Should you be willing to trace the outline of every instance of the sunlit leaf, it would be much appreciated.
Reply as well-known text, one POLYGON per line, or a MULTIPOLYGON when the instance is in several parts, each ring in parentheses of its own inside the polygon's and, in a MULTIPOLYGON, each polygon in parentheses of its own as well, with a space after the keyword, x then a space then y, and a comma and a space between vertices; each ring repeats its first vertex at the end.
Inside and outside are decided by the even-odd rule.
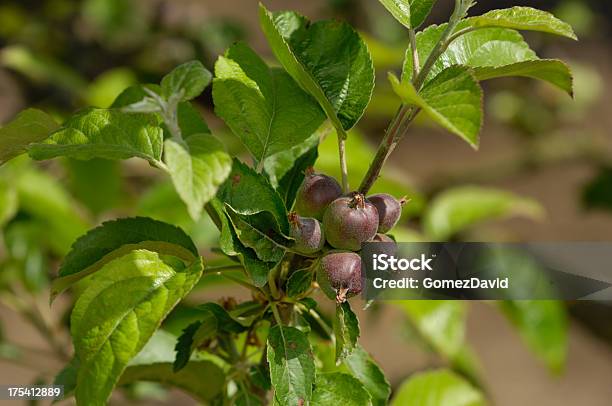
POLYGON ((311 401, 315 376, 315 367, 313 354, 307 336, 295 328, 277 325, 270 329, 268 338, 267 351, 271 379, 274 390, 275 401, 282 405, 292 405, 307 404, 311 401))
POLYGON ((129 114, 114 110, 99 109, 89 108, 76 114, 66 121, 63 126, 42 143, 31 144, 28 148, 28 152, 31 157, 38 160, 50 159, 61 156, 85 160, 95 158, 112 159, 127 159, 133 157, 139 157, 147 160, 153 164, 157 164, 161 159, 163 139, 163 131, 153 116, 145 114, 129 114))
POLYGON ((473 147, 477 147, 479 143, 479 133, 483 122, 482 100, 483 96, 482 91, 472 72, 467 68, 459 66, 453 66, 443 71, 433 79, 418 93, 410 82, 401 82, 391 73, 389 77, 394 90, 400 97, 404 103, 414 105, 421 109, 435 122, 465 140, 473 147))
POLYGON ((360 381, 350 375, 342 373, 335 372, 329 373, 318 374, 316 380, 311 404, 314 406, 323 406, 345 404, 353 406, 371 406, 371 400, 370 396, 363 386, 360 381))
MULTIPOLYGON (((186 266, 180 261, 170 257, 162 258, 156 253, 144 250, 137 250, 107 263, 78 298, 71 315, 71 332, 75 349, 75 355, 80 361, 75 392, 76 399, 78 404, 104 405, 110 394, 129 362, 145 345, 168 313, 191 289, 200 277, 203 268, 200 261, 194 262, 192 266, 186 266)), ((171 362, 167 368, 171 369, 171 362)))
POLYGON ((426 233, 433 239, 442 241, 451 237, 455 234, 486 220, 502 219, 512 216, 521 216, 534 219, 540 219, 543 215, 543 210, 537 202, 531 199, 521 197, 506 191, 474 186, 466 186, 447 190, 438 195, 431 203, 425 215, 424 226, 426 233))
POLYGON ((518 30, 538 31, 554 34, 577 40, 577 38, 571 26, 555 17, 555 16, 548 12, 529 7, 522 7, 519 6, 506 9, 493 10, 482 15, 471 17, 465 20, 466 25, 472 27, 497 27, 510 28, 518 30))
POLYGON ((219 187, 227 178, 231 169, 232 161, 223 144, 215 137, 209 134, 194 134, 183 140, 169 139, 165 140, 164 159, 167 165, 174 185, 179 195, 186 204, 191 217, 195 220, 199 219, 205 203, 214 197, 219 187))
POLYGON ((436 370, 427 372, 417 373, 407 380, 399 389, 391 402, 391 406, 484 406, 485 402, 483 394, 462 378, 450 371, 446 370, 436 370))
POLYGON ((272 13, 260 4, 260 24, 276 57, 291 76, 316 99, 339 131, 347 130, 353 127, 362 115, 369 102, 374 85, 374 74, 371 57, 363 41, 349 24, 338 21, 322 21, 311 23, 304 17, 294 12, 282 12, 272 13))
POLYGON ((284 70, 277 68, 269 68, 261 58, 244 43, 237 43, 218 59, 215 67, 216 76, 213 86, 213 95, 215 103, 215 111, 227 124, 260 164, 270 156, 297 146, 307 140, 326 118, 315 100, 301 89, 298 85, 284 70))
POLYGON ((190 262, 198 258, 198 252, 190 237, 177 227, 152 219, 140 217, 127 218, 106 222, 82 236, 73 244, 70 252, 65 258, 59 270, 59 278, 53 281, 52 288, 52 297, 60 293, 75 282, 97 271, 107 263, 135 249, 149 249, 158 252, 178 257, 190 262))

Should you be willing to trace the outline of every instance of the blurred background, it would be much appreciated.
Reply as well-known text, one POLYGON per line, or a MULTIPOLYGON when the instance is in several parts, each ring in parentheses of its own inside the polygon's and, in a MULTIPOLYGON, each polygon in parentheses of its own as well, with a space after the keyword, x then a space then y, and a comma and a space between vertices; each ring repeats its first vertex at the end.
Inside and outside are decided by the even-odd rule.
MULTIPOLYGON (((588 241, 612 239, 612 3, 598 0, 482 1, 471 13, 520 4, 546 9, 573 25, 580 43, 532 32, 524 36, 540 56, 567 60, 575 74, 575 99, 545 84, 523 79, 508 79, 485 83, 485 123, 479 152, 420 118, 397 149, 377 189, 410 197, 397 239, 401 241, 448 239, 467 241, 588 241), (474 210, 453 230, 442 229, 433 219, 456 214, 464 204, 474 210)), ((135 83, 155 83, 178 63, 199 58, 212 72, 216 58, 234 41, 244 40, 275 63, 259 29, 256 0, 1 0, 0 5, 0 126, 10 120, 23 108, 33 106, 52 113, 60 121, 83 106, 108 107, 122 90, 135 83)), ((205 256, 213 248, 217 233, 207 218, 193 224, 168 179, 138 160, 120 162, 60 160, 37 165, 22 157, 0 168, 0 319, 0 384, 50 382, 72 351, 66 328, 70 298, 48 307, 48 283, 71 242, 89 228, 108 218, 143 214, 180 225, 196 238, 205 256)), ((527 306, 495 312, 496 303, 456 303, 435 307, 375 307, 361 314, 363 346, 372 352, 394 385, 415 371, 449 363, 483 386, 495 405, 610 405, 612 401, 612 305, 593 302, 527 306)), ((336 18, 347 20, 362 32, 372 54, 378 77, 374 97, 362 121, 352 133, 347 147, 352 184, 356 185, 399 102, 386 82, 386 71, 399 72, 408 42, 405 31, 375 0, 264 0, 270 10, 294 9, 313 19, 336 18)), ((113 404, 194 404, 186 395, 151 384, 137 384, 113 400, 113 404)), ((239 142, 214 114, 210 88, 196 102, 212 130, 238 155, 243 150, 239 142)), ((188 300, 248 297, 212 280, 205 280, 188 300)), ((318 169, 333 174, 337 167, 334 139, 322 143, 318 169)), ((443 22, 451 12, 452 1, 440 0, 428 22, 443 22)), ((189 309, 172 317, 166 328, 180 332, 189 309)))

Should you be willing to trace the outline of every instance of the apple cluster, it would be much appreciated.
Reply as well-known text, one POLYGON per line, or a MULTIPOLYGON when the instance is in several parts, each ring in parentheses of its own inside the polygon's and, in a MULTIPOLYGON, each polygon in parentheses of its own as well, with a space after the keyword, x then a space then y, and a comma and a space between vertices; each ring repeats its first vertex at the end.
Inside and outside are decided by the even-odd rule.
POLYGON ((291 237, 295 239, 294 251, 307 255, 313 255, 328 248, 319 259, 317 269, 317 281, 326 295, 340 303, 361 292, 362 288, 361 259, 358 253, 363 242, 394 242, 387 234, 396 224, 400 218, 404 199, 399 200, 388 194, 375 194, 367 197, 357 192, 353 192, 348 195, 343 195, 341 186, 333 177, 316 173, 311 167, 307 172, 304 180, 298 191, 294 211, 288 216, 291 227, 291 237))

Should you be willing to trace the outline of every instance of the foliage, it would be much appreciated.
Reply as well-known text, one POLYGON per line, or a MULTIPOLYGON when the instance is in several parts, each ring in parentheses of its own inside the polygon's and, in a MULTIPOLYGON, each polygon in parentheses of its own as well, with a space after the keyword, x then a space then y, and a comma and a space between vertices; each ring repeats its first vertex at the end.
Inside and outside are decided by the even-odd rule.
MULTIPOLYGON (((525 7, 494 11, 480 16, 466 17, 473 0, 458 0, 448 23, 419 30, 436 1, 428 0, 380 0, 408 32, 412 44, 407 50, 401 77, 388 75, 400 106, 376 152, 370 151, 353 130, 368 107, 374 88, 374 65, 366 41, 346 22, 331 20, 313 22, 293 11, 272 12, 259 5, 261 29, 281 67, 272 67, 244 42, 235 43, 216 61, 213 76, 198 60, 180 64, 158 83, 128 86, 109 107, 86 107, 59 124, 44 112, 29 108, 0 130, 0 163, 5 164, 0 181, 0 223, 8 225, 5 237, 10 248, 23 238, 32 248, 31 229, 49 227, 55 236, 40 247, 65 258, 50 288, 52 298, 71 287, 75 296, 69 323, 75 356, 57 378, 80 405, 105 405, 114 390, 144 380, 178 387, 209 404, 263 404, 272 399, 276 405, 328 405, 343 402, 353 405, 387 405, 392 389, 382 370, 359 342, 360 324, 348 301, 346 287, 338 287, 332 324, 310 296, 318 286, 314 281, 323 251, 308 256, 299 253, 291 236, 290 212, 305 174, 312 165, 331 173, 330 156, 337 154, 344 193, 350 192, 349 182, 362 180, 358 191, 365 195, 379 178, 384 163, 419 112, 476 148, 483 120, 481 80, 519 75, 546 81, 572 95, 572 78, 568 67, 560 61, 539 59, 517 30, 539 31, 576 39, 571 27, 545 12, 525 7), (176 225, 146 217, 128 217, 105 222, 85 234, 96 216, 81 216, 70 197, 43 172, 17 156, 26 153, 36 161, 70 157, 68 168, 79 171, 77 162, 90 160, 113 173, 114 161, 138 158, 160 172, 173 187, 159 193, 189 215, 194 225, 206 216, 217 228, 203 233, 218 237, 218 246, 202 256, 193 238, 176 225), (215 111, 250 154, 252 166, 228 151, 222 138, 213 134, 193 103, 211 83, 215 111), (252 299, 237 304, 230 301, 189 306, 185 299, 196 285, 210 283, 213 277, 224 278, 251 291, 252 299), (320 340, 335 353, 327 371, 320 340), (167 332, 173 317, 180 327, 178 337, 167 332), (337 149, 324 139, 332 131, 338 139, 337 149)), ((477 369, 465 341, 466 306, 464 302, 407 302, 400 305, 419 334, 456 372, 445 369, 412 375, 391 400, 392 405, 483 405, 483 391, 471 384, 477 369)), ((443 192, 423 212, 423 238, 442 240, 452 238, 481 221, 516 215, 538 217, 541 208, 530 200, 497 190, 463 187, 443 192)), ((508 301, 500 306, 530 346, 554 371, 562 368, 566 343, 564 313, 559 304, 528 305, 508 301)), ((129 23, 109 16, 129 17, 116 1, 107 18, 94 21, 98 29, 112 31, 129 23)), ((42 252, 23 254, 12 248, 9 264, 40 256, 42 252)), ((62 77, 66 87, 82 86, 60 67, 53 75, 62 77)), ((376 184, 384 192, 401 189, 391 177, 376 184)), ((92 100, 106 100, 97 84, 88 97, 92 100)), ((103 2, 89 1, 87 16, 92 17, 103 2)), ((24 55, 12 50, 14 66, 23 66, 24 55)), ((425 202, 415 192, 414 212, 418 214, 425 202)), ((44 66, 26 52, 27 66, 44 66)), ((84 203, 96 215, 105 207, 84 203)), ((36 286, 30 273, 26 286, 36 286)))

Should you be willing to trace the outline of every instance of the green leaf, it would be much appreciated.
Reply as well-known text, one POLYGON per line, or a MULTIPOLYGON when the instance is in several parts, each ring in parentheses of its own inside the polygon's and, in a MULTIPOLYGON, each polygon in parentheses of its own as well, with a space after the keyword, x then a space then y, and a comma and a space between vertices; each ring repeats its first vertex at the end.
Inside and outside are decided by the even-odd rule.
POLYGON ((71 117, 60 129, 55 132, 43 143, 35 143, 30 145, 28 152, 31 157, 37 160, 49 159, 61 156, 85 160, 95 158, 112 159, 127 159, 133 157, 140 157, 155 165, 161 160, 163 141, 163 130, 158 125, 155 117, 147 114, 130 114, 115 110, 97 109, 91 108, 82 111, 71 117))
POLYGON ((284 70, 277 68, 269 68, 261 58, 245 44, 241 42, 231 47, 224 56, 220 57, 215 66, 215 78, 213 86, 213 96, 217 115, 223 119, 233 132, 243 143, 260 165, 270 156, 289 149, 306 141, 326 118, 315 100, 301 89, 298 85, 284 70))
POLYGON ((168 100, 173 96, 180 95, 182 101, 190 100, 200 95, 212 79, 211 73, 198 61, 190 61, 177 67, 163 78, 161 82, 161 95, 168 100))
POLYGON ((544 60, 539 59, 515 63, 499 67, 485 67, 475 68, 474 73, 478 80, 486 80, 496 78, 517 76, 520 77, 526 77, 545 81, 550 83, 572 96, 573 96, 573 78, 571 70, 568 65, 561 61, 548 59, 544 60))
POLYGON ((262 213, 269 213, 273 218, 277 228, 283 235, 289 235, 289 225, 287 217, 287 211, 281 198, 278 194, 272 187, 264 175, 258 173, 236 159, 234 159, 232 170, 226 183, 219 191, 218 197, 232 208, 234 212, 246 216, 250 216, 262 213))
POLYGON ((460 354, 462 349, 465 344, 465 327, 467 316, 467 309, 465 303, 458 301, 446 301, 442 300, 432 301, 422 301, 415 300, 397 302, 397 304, 411 321, 411 325, 415 328, 421 337, 437 351, 452 361, 460 354))
POLYGON ((315 155, 320 138, 324 135, 325 129, 330 127, 325 123, 304 142, 291 148, 273 155, 268 158, 265 163, 264 168, 272 186, 278 190, 281 179, 287 175, 291 176, 292 169, 297 169, 297 165, 304 165, 304 160, 309 161, 315 158, 311 156, 307 156, 307 154, 315 155), (301 156, 305 158, 300 160, 301 156))
POLYGON ((77 358, 73 357, 69 363, 54 377, 53 385, 59 385, 64 387, 63 398, 61 399, 66 399, 73 395, 74 390, 76 386, 78 372, 79 362, 77 358))
POLYGON ((609 211, 612 210, 612 167, 603 166, 597 170, 596 174, 583 187, 581 199, 584 207, 588 209, 597 209, 609 211))
POLYGON ((235 406, 263 406, 263 405, 260 399, 254 395, 248 392, 242 391, 241 391, 234 403, 235 406))
POLYGON ((371 401, 370 396, 363 386, 360 381, 345 373, 334 372, 328 373, 318 374, 316 379, 315 388, 313 395, 311 404, 314 406, 322 406, 346 404, 353 406, 371 406, 371 401))
POLYGON ((222 369, 213 362, 204 360, 199 361, 191 361, 184 368, 177 372, 173 371, 171 362, 132 366, 128 367, 121 377, 119 385, 127 384, 139 381, 155 382, 181 389, 192 395, 198 400, 207 404, 222 392, 225 382, 225 375, 222 369))
POLYGON ((17 192, 14 187, 13 187, 3 180, 0 183, 0 227, 2 227, 17 213, 18 207, 18 197, 17 192))
POLYGON ((84 235, 74 242, 70 252, 65 258, 59 270, 59 277, 52 282, 52 298, 77 281, 97 271, 110 261, 120 257, 135 249, 148 249, 161 253, 178 257, 188 262, 194 261, 199 255, 197 249, 190 237, 179 228, 156 220, 140 217, 113 220, 106 222, 84 235))
POLYGON ((273 226, 274 219, 266 212, 249 216, 242 216, 238 214, 229 206, 227 206, 227 213, 234 228, 235 233, 242 243, 253 250, 261 261, 274 263, 278 263, 284 255, 287 248, 290 244, 290 241, 279 234, 278 228, 273 226))
POLYGON ((287 208, 293 207, 297 194, 297 192, 305 177, 306 171, 309 167, 313 167, 318 157, 318 146, 315 144, 314 146, 302 154, 292 160, 292 165, 288 171, 282 176, 278 182, 277 192, 279 193, 284 201, 287 208))
POLYGON ((103 72, 94 79, 85 89, 83 97, 87 105, 103 108, 108 108, 124 90, 129 87, 134 85, 137 81, 135 73, 129 68, 113 68, 103 72))
POLYGON ((122 203, 123 194, 122 175, 120 164, 118 161, 95 159, 84 161, 72 159, 68 159, 64 162, 68 175, 68 184, 72 195, 80 202, 87 207, 92 214, 97 215, 107 210, 110 210, 118 206, 122 203))
MULTIPOLYGON (((461 65, 473 68, 477 79, 483 80, 509 76, 522 76, 538 79, 549 82, 572 95, 572 76, 570 70, 562 62, 554 60, 545 60, 539 63, 539 58, 524 40, 520 33, 512 29, 500 28, 482 28, 460 36, 451 43, 448 48, 434 64, 428 77, 428 81, 432 79, 445 69, 455 65, 461 65)), ((417 47, 421 64, 425 61, 441 37, 447 25, 443 24, 438 26, 434 25, 417 34, 417 47)), ((412 70, 412 57, 408 52, 404 61, 402 81, 406 82, 411 80, 412 70)), ((462 22, 458 29, 469 28, 467 22, 462 22)))
POLYGON ((398 21, 407 28, 411 28, 416 29, 423 23, 429 14, 436 0, 379 0, 383 5, 393 16, 398 21))
POLYGON ((395 92, 399 95, 404 103, 415 105, 420 108, 435 122, 465 140, 473 147, 478 147, 479 141, 479 133, 483 122, 482 101, 483 97, 482 90, 470 70, 460 66, 454 66, 443 71, 431 81, 427 83, 419 94, 409 81, 401 83, 392 73, 388 76, 395 92))
POLYGON ((0 128, 0 165, 13 158, 27 151, 28 145, 45 140, 54 131, 59 127, 53 118, 42 111, 35 109, 27 109, 18 114, 16 118, 4 126, 0 128))
POLYGON ((53 177, 42 171, 28 168, 15 174, 10 182, 14 182, 17 191, 19 204, 19 210, 24 212, 33 217, 47 228, 47 242, 57 255, 64 256, 72 243, 81 235, 86 232, 89 225, 81 216, 77 205, 59 182, 53 177))
POLYGON ((156 382, 182 389, 191 394, 197 399, 206 403, 220 393, 224 385, 225 377, 223 370, 212 361, 193 360, 184 368, 178 372, 169 368, 174 357, 173 348, 176 340, 175 336, 163 330, 157 330, 144 347, 129 363, 118 384, 122 385, 140 381, 156 382))
POLYGON ((206 318, 208 314, 212 314, 216 318, 217 322, 218 329, 222 332, 230 334, 237 334, 245 331, 247 328, 234 319, 223 307, 218 304, 214 303, 205 303, 205 304, 198 306, 197 309, 202 312, 206 318))
POLYGON ((178 339, 175 347, 176 353, 176 357, 173 363, 173 371, 178 371, 184 368, 189 361, 193 352, 207 341, 213 338, 217 333, 217 318, 210 312, 205 312, 201 321, 193 323, 186 327, 181 335, 178 339))
POLYGON ((207 206, 209 213, 216 223, 221 232, 219 240, 219 244, 223 253, 231 257, 238 257, 241 263, 244 267, 251 280, 255 285, 260 287, 266 284, 269 271, 274 265, 259 260, 255 252, 251 249, 245 246, 239 239, 227 214, 223 203, 218 198, 214 198, 207 206))
POLYGON ((186 139, 192 135, 199 134, 212 134, 207 124, 204 120, 201 114, 191 102, 180 102, 177 107, 177 118, 179 126, 181 130, 182 137, 186 139))
POLYGON ((309 404, 312 397, 312 389, 315 378, 315 369, 313 353, 310 344, 306 335, 295 328, 276 325, 269 330, 267 349, 267 356, 272 384, 274 388, 274 400, 281 405, 290 405, 309 404))
MULTIPOLYGON (((105 404, 119 378, 132 358, 141 350, 170 311, 192 288, 199 279, 203 268, 200 259, 187 267, 178 259, 170 257, 163 259, 156 253, 144 250, 136 250, 107 264, 93 276, 92 282, 79 297, 73 309, 71 317, 71 332, 75 349, 75 356, 80 360, 75 395, 78 404, 99 405, 105 404)), ((169 362, 167 368, 171 371, 172 366, 169 362)))
POLYGON ((322 21, 311 23, 304 17, 294 12, 285 12, 271 13, 260 3, 260 24, 274 54, 289 74, 307 91, 317 100, 340 134, 354 126, 362 115, 370 100, 374 85, 374 71, 372 61, 367 47, 356 31, 348 23, 337 21, 322 21))
POLYGON ((349 370, 364 386, 372 398, 372 402, 373 406, 383 406, 387 405, 389 397, 391 393, 391 386, 380 367, 376 364, 372 358, 361 346, 357 345, 350 355, 343 361, 349 370))
POLYGON ((479 16, 471 17, 465 20, 468 26, 480 28, 487 27, 500 27, 520 30, 539 31, 558 35, 577 40, 576 35, 570 25, 560 20, 550 13, 545 11, 536 9, 529 7, 522 7, 518 6, 512 8, 496 10, 491 11, 479 16))
POLYGON ((290 276, 287 282, 286 292, 288 297, 293 298, 298 298, 309 290, 312 284, 313 280, 313 271, 309 268, 295 270, 290 276))
POLYGON ((551 371, 558 374, 562 372, 565 365, 568 348, 568 322, 566 312, 562 302, 554 301, 539 301, 535 300, 527 301, 499 301, 498 306, 518 331, 528 346, 538 357, 544 361, 551 371))
POLYGON ((352 311, 348 302, 345 302, 336 306, 336 311, 333 323, 333 327, 336 340, 336 363, 338 364, 352 353, 357 344, 357 341, 360 334, 359 326, 359 322, 356 315, 352 311))
POLYGON ((41 84, 50 85, 55 89, 59 89, 70 92, 71 94, 80 96, 83 90, 87 85, 87 80, 81 76, 78 71, 54 58, 43 55, 50 53, 35 51, 23 45, 9 45, 2 48, 0 62, 2 66, 16 71, 23 75, 36 84, 41 84))
POLYGON ((164 158, 174 185, 178 193, 186 204, 191 217, 195 220, 199 219, 205 203, 214 197, 219 187, 228 177, 232 164, 231 158, 227 153, 223 144, 215 136, 208 134, 194 134, 183 140, 168 139, 165 141, 164 158))
POLYGON ((139 84, 128 87, 121 92, 114 101, 111 107, 115 109, 127 107, 140 102, 145 98, 149 97, 145 89, 147 89, 156 93, 161 93, 161 88, 156 84, 139 84))
POLYGON ((429 236, 436 240, 443 241, 464 230, 476 224, 487 220, 507 218, 513 216, 522 216, 534 219, 539 219, 543 217, 543 209, 537 202, 531 199, 521 197, 511 193, 495 189, 472 186, 465 186, 447 190, 438 195, 431 203, 424 217, 424 229, 429 236))
POLYGON ((404 383, 402 385, 391 402, 391 406, 485 406, 485 401, 483 395, 475 388, 462 378, 450 371, 446 370, 438 370, 434 371, 424 372, 415 374, 404 383))

